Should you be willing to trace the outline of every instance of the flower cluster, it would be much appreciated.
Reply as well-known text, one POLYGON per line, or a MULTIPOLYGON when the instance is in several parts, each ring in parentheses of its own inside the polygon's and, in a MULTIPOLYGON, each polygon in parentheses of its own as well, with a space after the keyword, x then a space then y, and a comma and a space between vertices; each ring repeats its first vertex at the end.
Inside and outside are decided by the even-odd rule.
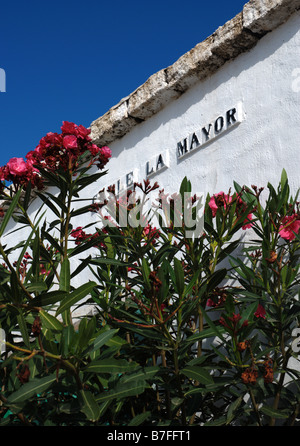
POLYGON ((8 181, 6 182, 12 183, 16 186, 26 186, 30 183, 34 188, 41 189, 43 188, 43 182, 41 177, 38 171, 31 162, 25 162, 23 158, 13 157, 9 161, 6 165, 0 168, 0 181, 3 182, 8 181))
POLYGON ((252 367, 251 368, 249 367, 242 373, 241 378, 244 384, 255 384, 258 376, 258 371, 256 368, 252 367))
MULTIPOLYGON (((230 206, 236 203, 236 208, 235 213, 238 220, 247 210, 247 204, 243 201, 239 195, 236 195, 236 197, 229 195, 231 194, 226 194, 222 191, 216 194, 211 197, 209 202, 209 206, 212 212, 212 216, 215 217, 217 213, 218 209, 223 209, 225 212, 229 210, 230 206)), ((249 213, 244 220, 243 224, 242 229, 245 230, 252 227, 253 225, 252 219, 253 217, 252 213, 249 213)))
POLYGON ((296 236, 295 234, 298 234, 300 230, 300 215, 295 213, 293 213, 293 214, 289 216, 285 216, 282 220, 282 222, 279 228, 279 235, 283 238, 288 241, 290 241, 294 240, 296 236))
POLYGON ((106 164, 111 156, 111 150, 107 147, 99 147, 91 142, 90 130, 81 125, 77 125, 70 122, 64 121, 61 130, 61 134, 49 132, 40 141, 37 147, 26 155, 27 162, 43 167, 51 171, 55 171, 58 167, 62 167, 66 171, 74 172, 78 167, 80 157, 88 152, 93 159, 93 163, 97 165, 101 170, 106 164))
POLYGON ((260 304, 259 303, 256 311, 254 314, 257 318, 260 318, 265 319, 266 315, 266 311, 264 307, 260 304))
POLYGON ((0 180, 11 182, 16 185, 27 185, 29 182, 34 187, 42 189, 43 185, 42 179, 39 171, 39 167, 45 169, 51 172, 55 172, 58 168, 62 168, 66 172, 74 173, 79 166, 84 154, 92 160, 89 164, 95 164, 99 169, 103 169, 111 157, 111 150, 105 146, 101 148, 93 144, 90 135, 90 130, 81 125, 77 125, 70 122, 64 121, 60 133, 49 132, 42 138, 35 149, 27 153, 25 160, 22 158, 13 158, 4 166, 0 168, 0 180))
POLYGON ((207 306, 210 307, 220 307, 226 302, 227 294, 224 288, 222 288, 216 287, 212 292, 210 295, 210 296, 207 301, 207 306))
MULTIPOLYGON (((75 240, 75 244, 78 245, 82 244, 85 241, 91 240, 94 241, 94 247, 101 247, 105 249, 106 249, 106 245, 101 241, 98 232, 94 233, 95 234, 88 233, 88 234, 84 231, 82 227, 77 227, 76 229, 72 230, 70 234, 72 238, 76 239, 75 240)), ((103 233, 107 233, 104 227, 102 230, 103 233)))
POLYGON ((143 228, 143 236, 145 237, 146 243, 147 244, 149 243, 155 245, 160 236, 160 232, 157 228, 152 226, 149 224, 143 228))
MULTIPOLYGON (((244 384, 250 384, 254 385, 256 383, 258 376, 258 370, 253 362, 252 366, 245 369, 245 371, 241 374, 241 378, 244 384)), ((273 362, 271 358, 267 358, 264 362, 264 369, 263 374, 264 382, 265 384, 269 384, 273 382, 274 378, 273 362)))
POLYGON ((224 326, 228 331, 230 333, 235 336, 241 329, 241 328, 249 326, 248 325, 248 320, 245 320, 241 322, 242 318, 240 314, 239 313, 237 314, 233 313, 232 316, 223 315, 219 320, 220 324, 224 326))
POLYGON ((271 358, 268 358, 264 363, 264 380, 265 384, 268 384, 273 382, 274 377, 273 362, 271 358))
POLYGON ((94 235, 90 234, 86 234, 82 227, 77 227, 76 229, 72 230, 70 235, 75 239, 75 244, 78 245, 79 245, 84 241, 91 238, 94 235))

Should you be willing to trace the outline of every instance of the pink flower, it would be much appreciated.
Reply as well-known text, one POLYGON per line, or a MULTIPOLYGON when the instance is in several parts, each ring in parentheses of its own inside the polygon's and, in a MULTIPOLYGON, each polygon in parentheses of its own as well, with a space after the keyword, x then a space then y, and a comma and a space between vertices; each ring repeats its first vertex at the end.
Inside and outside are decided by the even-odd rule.
POLYGON ((5 181, 7 178, 8 174, 8 170, 7 166, 2 166, 4 167, 0 167, 0 181, 5 181))
POLYGON ((109 159, 111 157, 112 153, 110 148, 106 146, 103 146, 101 149, 101 154, 104 158, 109 159))
POLYGON ((228 195, 227 195, 222 191, 212 196, 209 202, 209 207, 211 208, 213 217, 215 217, 218 209, 218 207, 219 209, 222 205, 225 209, 227 204, 228 205, 231 201, 232 199, 233 198, 228 195))
POLYGON ((106 165, 109 160, 111 156, 111 149, 106 146, 104 146, 100 148, 98 147, 94 144, 92 144, 89 148, 90 151, 93 157, 96 157, 95 162, 99 169, 101 169, 106 165))
POLYGON ((77 228, 71 231, 71 236, 75 238, 77 238, 81 236, 83 235, 81 234, 85 234, 84 233, 82 229, 82 227, 77 227, 77 228))
POLYGON ((26 175, 27 173, 27 166, 23 158, 19 158, 13 157, 15 158, 11 158, 9 162, 7 164, 10 174, 18 176, 26 175))
POLYGON ((92 156, 94 157, 98 155, 101 149, 95 144, 91 144, 89 147, 89 150, 92 156))
POLYGON ((91 137, 90 139, 89 135, 91 132, 91 130, 86 128, 82 125, 79 125, 77 128, 77 135, 78 137, 86 140, 87 141, 91 141, 91 137))
POLYGON ((251 221, 252 219, 252 214, 249 214, 245 220, 244 221, 244 225, 242 227, 243 231, 244 230, 248 228, 251 228, 253 226, 253 222, 251 221))
POLYGON ((259 303, 256 311, 254 314, 257 318, 261 318, 265 319, 266 313, 266 311, 264 307, 260 304, 259 303))
POLYGON ((76 148, 78 147, 77 138, 76 136, 72 135, 65 135, 63 139, 63 146, 67 149, 71 149, 76 148))
POLYGON ((69 134, 76 134, 77 128, 76 124, 67 121, 63 121, 63 126, 62 124, 61 129, 62 133, 69 134))
POLYGON ((76 245, 78 245, 83 241, 93 236, 91 235, 93 234, 87 234, 83 231, 82 227, 77 227, 76 229, 72 230, 70 235, 74 238, 76 239, 75 242, 76 245))
POLYGON ((152 227, 149 223, 148 225, 144 227, 143 233, 146 239, 148 239, 147 244, 149 240, 151 240, 151 244, 155 244, 156 240, 159 239, 160 235, 160 231, 155 227, 152 227))
POLYGON ((280 236, 286 240, 290 241, 294 240, 295 236, 295 233, 299 234, 300 226, 300 220, 299 215, 298 215, 294 213, 293 215, 289 216, 285 216, 282 221, 282 225, 280 226, 279 231, 280 236))
POLYGON ((27 153, 26 158, 26 162, 28 170, 32 170, 36 172, 37 172, 37 168, 36 170, 33 166, 38 163, 38 152, 36 151, 31 151, 27 153))

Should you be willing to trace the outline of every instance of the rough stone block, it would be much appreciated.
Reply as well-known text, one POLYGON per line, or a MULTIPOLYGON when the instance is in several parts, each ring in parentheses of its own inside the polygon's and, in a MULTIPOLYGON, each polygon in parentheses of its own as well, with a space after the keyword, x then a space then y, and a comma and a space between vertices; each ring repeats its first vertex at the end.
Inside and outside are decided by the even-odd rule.
POLYGON ((107 113, 96 120, 90 125, 91 131, 91 136, 94 142, 99 145, 105 145, 110 143, 116 139, 120 138, 130 130, 133 126, 137 124, 136 120, 128 115, 128 109, 127 105, 128 99, 126 98, 121 101, 115 106, 110 109, 107 113))
POLYGON ((153 75, 140 87, 130 95, 128 103, 128 115, 140 120, 144 120, 150 117, 159 111, 171 100, 176 98, 180 95, 171 88, 167 82, 166 77, 165 70, 161 70, 153 75))
POLYGON ((243 8, 243 27, 250 30, 254 33, 262 35, 274 29, 286 21, 294 12, 300 8, 300 0, 250 0, 243 8))
POLYGON ((217 61, 218 58, 212 54, 210 46, 211 42, 211 38, 209 38, 198 44, 187 53, 182 56, 171 66, 166 69, 167 82, 172 89, 181 93, 185 91, 201 79, 205 78, 208 74, 213 66, 220 65, 224 61, 217 61))
POLYGON ((211 49, 212 53, 217 55, 221 57, 225 61, 233 59, 242 53, 252 48, 258 41, 259 37, 251 33, 243 27, 243 15, 244 14, 240 13, 231 20, 226 23, 222 26, 218 28, 212 36, 213 40, 211 45, 211 49))
POLYGON ((182 92, 186 90, 198 81, 210 76, 222 66, 227 61, 236 57, 241 53, 250 49, 257 43, 258 37, 243 28, 242 12, 235 17, 223 26, 219 28, 209 37, 183 56, 176 62, 166 70, 168 83, 172 88, 182 92))

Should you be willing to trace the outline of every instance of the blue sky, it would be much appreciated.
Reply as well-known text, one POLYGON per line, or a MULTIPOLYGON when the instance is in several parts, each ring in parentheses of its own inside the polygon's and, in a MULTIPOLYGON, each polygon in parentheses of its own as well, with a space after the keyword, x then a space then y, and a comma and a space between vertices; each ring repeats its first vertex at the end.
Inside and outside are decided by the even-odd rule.
POLYGON ((40 138, 50 131, 59 132, 63 120, 70 121, 87 126, 92 122, 141 85, 154 73, 174 63, 178 58, 214 32, 218 28, 241 11, 247 0, 184 0, 155 0, 145 3, 140 1, 66 0, 39 1, 35 0, 18 0, 1 4, 0 31, 0 66, 6 73, 6 92, 0 92, 0 166, 6 164, 11 157, 23 157, 38 144, 40 138))

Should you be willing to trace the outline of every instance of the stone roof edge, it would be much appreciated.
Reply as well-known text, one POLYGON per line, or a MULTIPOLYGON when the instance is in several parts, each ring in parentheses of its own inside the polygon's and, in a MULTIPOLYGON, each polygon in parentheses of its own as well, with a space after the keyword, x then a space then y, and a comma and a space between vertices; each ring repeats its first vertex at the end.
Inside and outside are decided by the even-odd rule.
POLYGON ((108 145, 117 139, 121 138, 130 131, 133 127, 146 120, 157 113, 171 101, 179 97, 199 80, 203 80, 215 72, 228 61, 249 50, 255 46, 260 39, 283 23, 295 12, 300 9, 300 0, 251 0, 243 6, 243 11, 219 28, 210 36, 181 57, 172 65, 154 74, 143 84, 100 117, 91 123, 91 136, 94 142, 99 145, 108 145))

